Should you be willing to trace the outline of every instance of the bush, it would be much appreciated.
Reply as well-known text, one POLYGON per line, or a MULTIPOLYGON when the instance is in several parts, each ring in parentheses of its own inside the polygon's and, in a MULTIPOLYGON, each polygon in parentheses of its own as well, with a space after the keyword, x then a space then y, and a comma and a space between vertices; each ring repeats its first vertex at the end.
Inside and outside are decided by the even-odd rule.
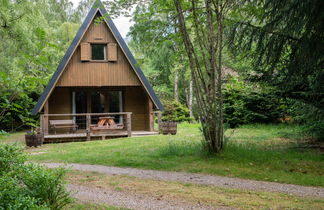
POLYGON ((0 209, 61 209, 66 205, 72 202, 70 195, 66 190, 64 179, 65 169, 61 168, 57 169, 49 169, 42 166, 30 163, 25 165, 26 156, 22 152, 21 148, 15 145, 0 144, 0 209))
POLYGON ((25 155, 22 151, 22 149, 14 145, 2 144, 0 144, 0 176, 2 176, 9 173, 13 171, 16 171, 19 167, 23 165, 26 160, 26 156, 25 155))
POLYGON ((231 79, 226 85, 224 92, 224 122, 228 124, 231 128, 236 127, 243 124, 258 123, 272 123, 278 121, 279 118, 284 118, 286 113, 287 105, 286 101, 276 95, 274 90, 267 88, 266 89, 259 86, 254 85, 250 85, 236 79, 231 79))
POLYGON ((164 112, 162 114, 162 121, 166 121, 185 122, 189 122, 193 121, 193 118, 190 117, 189 109, 184 105, 178 102, 174 101, 164 101, 164 103, 163 103, 165 108, 164 112))
POLYGON ((298 123, 302 125, 304 134, 310 137, 315 138, 319 140, 324 141, 324 110, 314 106, 298 101, 296 101, 291 108, 289 113, 293 118, 295 123, 298 123))
POLYGON ((7 209, 48 209, 46 206, 38 205, 36 199, 32 197, 27 194, 26 193, 23 187, 20 182, 16 179, 7 175, 5 175, 0 177, 0 208, 7 209))

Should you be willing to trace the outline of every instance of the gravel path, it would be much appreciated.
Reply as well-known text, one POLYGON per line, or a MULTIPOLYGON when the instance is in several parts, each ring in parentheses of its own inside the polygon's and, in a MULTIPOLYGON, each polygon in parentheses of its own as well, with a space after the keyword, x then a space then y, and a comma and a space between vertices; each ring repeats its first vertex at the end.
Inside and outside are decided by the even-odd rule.
POLYGON ((69 168, 73 170, 88 171, 92 171, 106 174, 119 175, 125 175, 148 179, 168 181, 175 181, 187 183, 191 183, 209 185, 226 188, 233 188, 238 189, 253 190, 275 192, 285 193, 285 194, 301 196, 309 196, 313 197, 324 198, 324 188, 320 187, 311 187, 296 185, 271 182, 259 181, 236 178, 225 177, 219 176, 214 176, 190 173, 178 172, 172 172, 152 170, 146 170, 130 168, 126 168, 105 166, 96 165, 74 164, 52 163, 42 163, 50 168, 62 166, 69 168))
POLYGON ((200 204, 186 203, 181 201, 175 200, 171 200, 168 198, 148 196, 142 194, 130 193, 122 191, 116 191, 109 189, 105 189, 93 187, 88 187, 76 185, 67 185, 68 189, 73 193, 74 197, 78 199, 86 202, 95 203, 102 203, 110 205, 133 209, 143 210, 152 209, 170 210, 177 209, 175 210, 188 209, 232 209, 234 208, 218 207, 217 208, 200 204))

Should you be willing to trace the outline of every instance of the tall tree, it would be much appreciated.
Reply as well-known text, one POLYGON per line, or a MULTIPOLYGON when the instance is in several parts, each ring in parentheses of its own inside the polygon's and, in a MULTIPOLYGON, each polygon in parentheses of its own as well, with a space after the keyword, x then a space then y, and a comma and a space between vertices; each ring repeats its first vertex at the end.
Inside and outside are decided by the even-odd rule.
POLYGON ((225 22, 224 21, 229 9, 232 5, 232 1, 228 0, 207 0, 203 1, 197 0, 186 1, 180 0, 174 0, 177 13, 180 33, 181 32, 191 69, 198 109, 197 111, 201 120, 202 128, 207 147, 210 153, 215 153, 220 152, 223 147, 224 132, 223 125, 223 109, 222 86, 222 64, 223 38, 225 22))
POLYGON ((274 85, 280 87, 284 95, 295 99, 302 100, 307 103, 310 103, 318 107, 324 107, 324 70, 323 72, 324 62, 323 52, 324 50, 324 14, 322 10, 324 6, 324 1, 318 0, 294 0, 290 1, 270 0, 261 1, 255 0, 253 1, 248 1, 240 6, 237 11, 237 15, 229 21, 233 21, 230 39, 232 44, 232 49, 237 52, 242 52, 249 56, 254 57, 254 68, 259 74, 261 80, 269 82, 274 85))
POLYGON ((277 88, 277 91, 281 96, 286 97, 303 104, 299 109, 304 109, 304 122, 309 121, 309 127, 312 135, 315 131, 319 137, 324 138, 324 59, 323 55, 324 47, 324 12, 322 11, 324 6, 324 1, 320 0, 293 0, 289 1, 271 0, 261 1, 257 0, 247 1, 238 8, 235 16, 230 19, 233 23, 232 32, 230 38, 233 51, 242 53, 250 57, 254 57, 254 69, 257 73, 255 79, 271 85, 277 88))
POLYGON ((134 24, 131 28, 128 36, 131 49, 133 50, 141 65, 143 70, 146 74, 160 97, 169 100, 173 99, 182 103, 186 102, 185 88, 189 87, 188 77, 184 77, 183 75, 187 70, 188 65, 183 56, 184 51, 180 34, 177 30, 176 20, 174 13, 174 8, 169 8, 168 2, 160 1, 156 4, 137 5, 133 15, 133 19, 134 24))

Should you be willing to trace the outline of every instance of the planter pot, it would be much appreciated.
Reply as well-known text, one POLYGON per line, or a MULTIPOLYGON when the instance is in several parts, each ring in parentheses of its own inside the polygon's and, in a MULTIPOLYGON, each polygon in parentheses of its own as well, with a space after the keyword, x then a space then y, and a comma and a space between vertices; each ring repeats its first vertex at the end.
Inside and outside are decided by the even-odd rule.
POLYGON ((161 130, 161 133, 164 135, 170 134, 175 135, 177 132, 177 122, 161 122, 160 126, 161 130))
POLYGON ((32 135, 25 135, 25 137, 26 145, 30 147, 35 146, 33 147, 41 146, 43 143, 43 135, 41 134, 34 134, 32 135))

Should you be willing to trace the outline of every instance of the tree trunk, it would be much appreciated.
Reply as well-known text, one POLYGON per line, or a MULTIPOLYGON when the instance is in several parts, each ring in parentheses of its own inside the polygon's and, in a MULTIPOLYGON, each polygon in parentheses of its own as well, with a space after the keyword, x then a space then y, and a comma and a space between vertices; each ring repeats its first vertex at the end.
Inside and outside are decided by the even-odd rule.
POLYGON ((188 105, 189 113, 190 113, 190 117, 193 117, 192 105, 193 91, 193 82, 194 81, 190 80, 189 89, 188 105))
POLYGON ((179 95, 178 91, 179 77, 179 73, 177 69, 175 73, 174 88, 174 100, 178 102, 179 102, 179 95))
MULTIPOLYGON (((222 13, 224 10, 227 1, 215 0, 205 0, 203 7, 198 9, 196 4, 203 3, 195 0, 191 0, 191 9, 186 7, 186 11, 191 11, 193 21, 187 27, 184 15, 185 14, 182 8, 182 0, 174 0, 175 6, 177 11, 179 28, 180 33, 181 33, 190 66, 198 110, 197 108, 202 127, 202 130, 205 140, 207 148, 210 153, 216 153, 221 151, 223 147, 223 123, 222 90, 221 92, 222 84, 221 76, 222 48, 223 24, 223 18, 222 13), (206 18, 205 24, 200 23, 201 17, 203 14, 206 18)), ((189 101, 192 101, 192 97, 188 102, 188 108, 189 106, 189 101)))

